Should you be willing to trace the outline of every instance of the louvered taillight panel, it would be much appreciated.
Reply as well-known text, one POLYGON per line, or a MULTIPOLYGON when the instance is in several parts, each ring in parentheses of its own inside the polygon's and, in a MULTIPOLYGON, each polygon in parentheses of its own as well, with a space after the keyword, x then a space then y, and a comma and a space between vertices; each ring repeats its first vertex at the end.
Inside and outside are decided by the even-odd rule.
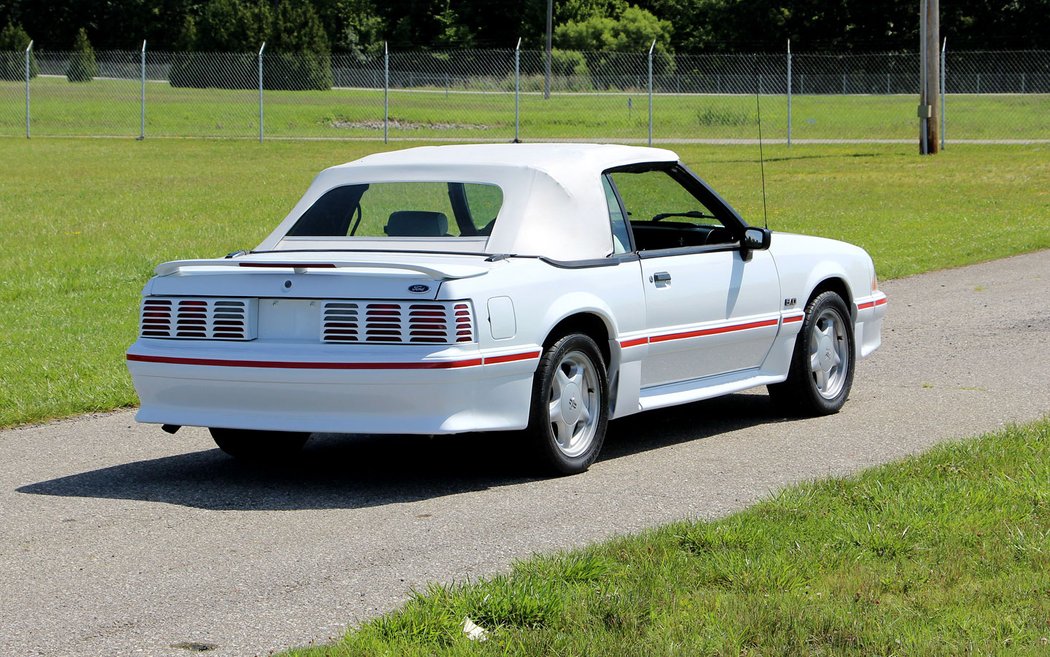
POLYGON ((475 331, 472 308, 467 301, 411 302, 381 301, 363 301, 325 301, 322 307, 322 341, 328 343, 373 344, 452 344, 475 342, 475 331))
MULTIPOLYGON (((321 302, 321 342, 338 344, 430 344, 447 345, 476 342, 474 317, 471 305, 466 301, 408 302, 372 300, 327 300, 321 302)), ((140 331, 141 337, 152 338, 212 340, 255 340, 258 335, 258 299, 251 298, 167 297, 146 297, 142 304, 140 331)))
POLYGON ((145 297, 142 304, 140 331, 141 337, 154 338, 232 340, 246 341, 255 339, 257 335, 257 299, 197 297, 193 298, 173 297, 145 297))

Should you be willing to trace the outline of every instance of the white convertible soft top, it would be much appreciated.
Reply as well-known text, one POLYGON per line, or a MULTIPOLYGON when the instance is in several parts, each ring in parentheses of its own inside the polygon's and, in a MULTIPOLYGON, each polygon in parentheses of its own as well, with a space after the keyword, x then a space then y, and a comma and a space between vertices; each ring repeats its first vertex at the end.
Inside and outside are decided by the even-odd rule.
MULTIPOLYGON (((482 145, 429 146, 375 154, 321 171, 301 200, 270 236, 259 245, 258 250, 304 248, 301 242, 281 241, 297 220, 321 195, 333 188, 352 184, 390 182, 455 182, 496 184, 503 192, 503 206, 482 252, 496 254, 534 255, 569 261, 607 257, 613 250, 609 216, 600 175, 608 169, 638 163, 677 162, 679 157, 670 150, 632 146, 581 144, 488 144, 482 145)), ((329 248, 395 248, 396 238, 347 238, 323 243, 329 248)), ((453 244, 447 239, 421 244, 416 238, 409 249, 448 250, 453 244)), ((310 248, 324 248, 312 241, 310 248)))

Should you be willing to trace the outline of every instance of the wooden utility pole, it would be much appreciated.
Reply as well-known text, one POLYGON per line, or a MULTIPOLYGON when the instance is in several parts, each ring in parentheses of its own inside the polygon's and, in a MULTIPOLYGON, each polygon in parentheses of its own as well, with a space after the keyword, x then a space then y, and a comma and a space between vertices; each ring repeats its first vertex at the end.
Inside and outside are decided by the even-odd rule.
POLYGON ((939 30, 939 0, 922 0, 920 8, 920 100, 918 111, 920 122, 920 154, 936 154, 940 147, 940 129, 938 96, 940 83, 939 30))

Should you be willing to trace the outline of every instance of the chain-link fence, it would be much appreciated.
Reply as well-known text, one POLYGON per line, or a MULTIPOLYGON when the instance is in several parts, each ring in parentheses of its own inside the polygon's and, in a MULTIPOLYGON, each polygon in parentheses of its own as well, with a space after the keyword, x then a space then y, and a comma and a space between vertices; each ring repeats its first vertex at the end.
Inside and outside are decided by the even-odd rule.
MULTIPOLYGON (((369 56, 269 53, 263 45, 257 53, 178 53, 146 51, 96 52, 93 66, 85 70, 80 54, 68 52, 0 52, 0 135, 356 139, 457 141, 566 140, 626 142, 630 143, 757 140, 760 120, 764 138, 773 141, 914 141, 917 137, 916 108, 920 78, 918 53, 859 54, 705 55, 650 53, 554 51, 549 61, 543 51, 490 50, 396 53, 369 56)), ((947 141, 986 140, 1029 142, 1050 141, 1050 51, 942 53, 943 136, 947 141)))

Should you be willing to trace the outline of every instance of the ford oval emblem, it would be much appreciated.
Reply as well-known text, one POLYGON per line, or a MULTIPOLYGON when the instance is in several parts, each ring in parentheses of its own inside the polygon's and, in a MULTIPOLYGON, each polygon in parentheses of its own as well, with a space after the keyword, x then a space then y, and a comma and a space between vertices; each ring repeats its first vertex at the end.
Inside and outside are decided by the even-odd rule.
POLYGON ((430 286, 422 284, 417 284, 409 287, 408 290, 414 293, 424 293, 430 290, 430 286))

